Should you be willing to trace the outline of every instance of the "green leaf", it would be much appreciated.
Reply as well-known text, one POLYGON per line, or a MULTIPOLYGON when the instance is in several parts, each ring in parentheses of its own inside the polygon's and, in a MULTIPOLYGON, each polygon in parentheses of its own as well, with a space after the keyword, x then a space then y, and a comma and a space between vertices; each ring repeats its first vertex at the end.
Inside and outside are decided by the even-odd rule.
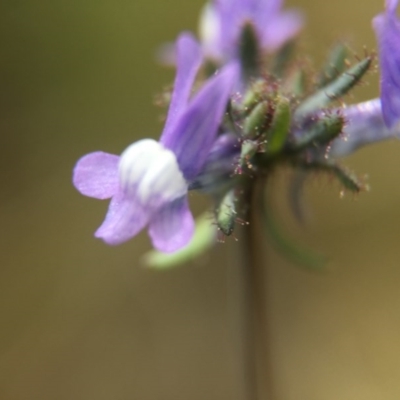
POLYGON ((302 118, 309 114, 327 106, 331 101, 336 100, 345 94, 356 85, 368 70, 372 62, 372 57, 367 57, 347 70, 335 79, 329 84, 318 91, 303 101, 296 110, 295 115, 296 118, 302 118))
POLYGON ((300 151, 305 149, 311 146, 321 146, 326 145, 342 133, 343 127, 345 122, 343 117, 339 114, 335 113, 336 114, 327 114, 322 117, 318 117, 317 121, 312 124, 301 136, 297 137, 295 141, 292 145, 294 151, 300 151))
POLYGON ((338 43, 332 50, 329 55, 328 60, 322 71, 318 80, 317 86, 321 88, 325 86, 331 82, 335 79, 344 71, 346 66, 347 49, 342 43, 338 43))
POLYGON ((297 265, 314 270, 320 270, 326 265, 326 259, 325 257, 310 250, 292 241, 287 234, 282 231, 277 221, 274 217, 277 213, 272 208, 268 201, 265 197, 262 191, 259 199, 260 205, 261 215, 264 225, 265 230, 269 237, 273 246, 284 256, 297 265))
POLYGON ((290 72, 288 76, 283 83, 283 93, 289 93, 295 97, 299 97, 303 96, 306 89, 307 83, 307 78, 305 72, 301 69, 295 69, 290 72))
POLYGON ((205 213, 197 218, 195 231, 191 241, 185 248, 173 253, 163 253, 153 249, 143 256, 142 261, 147 267, 161 270, 173 268, 188 262, 194 259, 213 247, 216 241, 217 231, 217 227, 212 221, 209 213, 205 213))
POLYGON ((367 185, 362 181, 352 172, 339 165, 333 161, 314 161, 300 164, 299 166, 305 170, 313 170, 317 172, 326 172, 331 174, 335 176, 346 190, 348 190, 354 193, 358 193, 369 189, 368 185, 367 185))
POLYGON ((295 41, 288 41, 281 47, 273 60, 273 63, 271 69, 274 75, 278 77, 282 77, 288 68, 292 61, 295 53, 295 41))

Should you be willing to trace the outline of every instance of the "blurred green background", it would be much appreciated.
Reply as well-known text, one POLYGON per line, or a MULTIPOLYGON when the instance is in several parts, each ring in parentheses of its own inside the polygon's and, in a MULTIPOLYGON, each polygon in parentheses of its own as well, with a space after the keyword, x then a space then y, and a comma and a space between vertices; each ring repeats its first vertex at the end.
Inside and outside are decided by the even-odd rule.
MULTIPOLYGON (((163 42, 173 40, 181 29, 195 30, 202 1, 154 0, 68 0, 0 1, 0 130, 3 142, 0 151, 0 318, 0 399, 9 400, 111 400, 167 400, 242 399, 241 371, 236 318, 240 300, 232 261, 240 244, 231 239, 200 260, 177 270, 158 272, 141 267, 140 256, 151 247, 145 233, 120 247, 109 247, 92 237, 103 218, 108 203, 81 197, 71 185, 71 171, 79 156, 98 149, 118 154, 132 141, 145 136, 158 137, 162 111, 153 105, 154 96, 173 79, 173 72, 154 63, 155 49, 163 42)), ((270 346, 274 400, 398 400, 400 396, 400 206, 400 145, 395 141, 366 148, 345 161, 360 174, 368 173, 372 192, 340 199, 338 186, 323 176, 310 179, 306 196, 310 206, 311 221, 304 229, 295 225, 285 207, 281 207, 287 230, 296 238, 330 256, 327 273, 317 274, 297 268, 267 248, 265 264, 267 278, 270 346)), ((382 0, 340 0, 334 1, 294 0, 289 4, 304 8, 308 21, 302 46, 318 63, 337 36, 348 41, 357 54, 376 47, 369 20, 384 7, 382 0)), ((352 102, 378 95, 377 74, 369 76, 370 85, 359 88, 352 102)), ((289 174, 282 172, 276 180, 283 187, 289 174)), ((195 204, 205 203, 198 195, 191 196, 195 204)))

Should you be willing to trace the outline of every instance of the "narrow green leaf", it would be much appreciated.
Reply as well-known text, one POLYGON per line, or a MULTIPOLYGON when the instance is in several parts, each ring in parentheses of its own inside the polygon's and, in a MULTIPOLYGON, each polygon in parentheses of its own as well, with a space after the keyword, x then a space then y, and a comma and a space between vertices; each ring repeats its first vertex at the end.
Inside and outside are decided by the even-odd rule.
POLYGON ((369 189, 368 185, 363 182, 352 172, 344 168, 332 161, 312 161, 314 162, 303 163, 299 165, 301 167, 306 170, 311 170, 325 172, 329 173, 336 177, 345 189, 350 191, 354 193, 358 193, 369 189))
POLYGON ((284 256, 294 263, 300 266, 315 270, 321 270, 326 263, 326 258, 319 254, 315 253, 296 243, 290 239, 286 233, 283 233, 277 221, 273 216, 277 214, 272 208, 267 199, 265 199, 264 193, 261 193, 259 201, 260 203, 261 216, 264 223, 264 228, 270 239, 273 246, 284 256))
POLYGON ((290 73, 283 83, 283 93, 289 93, 293 95, 298 98, 304 95, 306 90, 306 86, 307 81, 305 72, 301 69, 296 68, 290 73))
POLYGON ((291 63, 293 59, 295 52, 295 41, 289 41, 280 48, 273 61, 271 69, 274 75, 278 77, 282 77, 291 63))
POLYGON ((322 71, 318 80, 317 87, 321 88, 332 82, 335 79, 345 70, 346 66, 347 49, 341 42, 332 49, 329 55, 327 62, 322 71))
POLYGON ((327 106, 331 101, 336 100, 347 93, 352 88, 357 84, 370 67, 372 61, 372 57, 367 57, 354 66, 350 68, 339 76, 329 84, 318 91, 303 101, 296 110, 295 115, 296 118, 301 118, 309 114, 327 106))
POLYGON ((294 151, 300 151, 305 149, 311 147, 326 145, 342 133, 343 127, 345 122, 343 117, 339 114, 328 114, 322 117, 318 117, 318 120, 306 130, 304 132, 301 136, 297 137, 295 141, 292 145, 294 151))

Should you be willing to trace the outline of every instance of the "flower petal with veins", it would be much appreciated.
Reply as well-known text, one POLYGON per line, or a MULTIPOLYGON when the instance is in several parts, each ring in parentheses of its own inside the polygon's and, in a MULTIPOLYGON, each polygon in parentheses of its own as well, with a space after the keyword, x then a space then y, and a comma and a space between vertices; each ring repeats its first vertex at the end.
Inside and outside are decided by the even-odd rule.
POLYGON ((195 225, 193 217, 189 209, 187 197, 186 196, 167 204, 156 213, 153 215, 149 225, 149 234, 155 247, 159 250, 168 253, 176 251, 188 244, 193 234, 195 225))
POLYGON ((385 124, 390 128, 400 121, 400 116, 400 22, 396 14, 396 9, 398 4, 398 0, 390 0, 385 3, 387 8, 385 12, 380 14, 373 19, 373 26, 375 30, 379 47, 379 62, 381 70, 380 83, 381 93, 382 111, 385 124))
POLYGON ((75 166, 73 174, 73 184, 81 194, 98 199, 105 199, 110 198, 115 194, 118 189, 119 184, 118 169, 119 157, 115 155, 99 151, 97 152, 89 153, 81 158, 75 166))

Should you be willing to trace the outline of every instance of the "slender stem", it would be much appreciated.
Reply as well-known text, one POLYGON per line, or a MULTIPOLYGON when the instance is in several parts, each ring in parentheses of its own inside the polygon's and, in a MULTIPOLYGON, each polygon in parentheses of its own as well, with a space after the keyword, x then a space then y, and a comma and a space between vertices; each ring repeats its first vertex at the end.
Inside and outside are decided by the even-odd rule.
POLYGON ((242 263, 243 267, 242 273, 244 296, 244 305, 243 309, 245 314, 243 319, 244 327, 244 361, 246 392, 246 400, 258 400, 265 397, 272 400, 272 395, 271 374, 267 367, 269 358, 267 330, 266 322, 267 316, 266 310, 265 275, 265 266, 263 260, 263 252, 260 246, 257 222, 257 216, 255 212, 257 209, 257 202, 264 186, 265 182, 260 180, 259 182, 255 182, 249 187, 246 198, 245 204, 248 208, 246 214, 246 220, 249 224, 245 228, 242 241, 243 261, 242 263), (265 393, 262 397, 259 393, 265 393))
POLYGON ((246 397, 244 400, 258 400, 257 354, 256 331, 256 325, 254 309, 256 301, 255 294, 253 290, 255 268, 256 258, 255 260, 254 235, 254 229, 252 212, 252 208, 254 187, 253 185, 247 190, 244 207, 247 207, 246 214, 246 222, 250 223, 245 227, 242 240, 242 271, 241 271, 243 286, 243 305, 242 312, 244 313, 242 321, 243 321, 243 358, 244 378, 246 397))

